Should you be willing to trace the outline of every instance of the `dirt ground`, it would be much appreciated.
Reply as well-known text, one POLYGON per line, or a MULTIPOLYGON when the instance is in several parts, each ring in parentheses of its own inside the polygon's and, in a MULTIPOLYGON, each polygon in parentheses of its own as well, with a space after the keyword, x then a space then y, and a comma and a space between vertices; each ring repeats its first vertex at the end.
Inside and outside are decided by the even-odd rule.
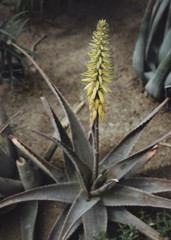
MULTIPOLYGON (((140 24, 145 8, 147 1, 135 0, 116 0, 114 1, 103 1, 104 3, 90 8, 80 9, 80 12, 73 16, 63 15, 50 22, 35 22, 25 29, 20 38, 20 43, 26 47, 31 48, 35 41, 42 36, 47 35, 36 48, 36 60, 47 74, 61 91, 73 107, 86 98, 81 81, 81 75, 86 69, 84 64, 88 59, 87 53, 90 48, 89 43, 93 32, 99 19, 106 18, 110 25, 114 64, 115 80, 111 83, 112 93, 108 98, 106 118, 104 122, 100 123, 100 140, 101 158, 113 147, 147 115, 151 111, 158 105, 158 102, 145 94, 141 83, 132 68, 132 56, 140 24)), ((34 129, 49 133, 53 132, 40 100, 40 96, 45 96, 53 107, 58 115, 63 118, 63 113, 58 103, 44 81, 37 73, 31 74, 29 73, 27 77, 28 85, 12 90, 9 84, 4 83, 0 85, 0 96, 8 114, 10 116, 20 110, 22 113, 12 122, 12 126, 16 135, 31 147, 39 154, 44 155, 48 146, 48 142, 30 131, 34 129)), ((169 131, 171 127, 171 114, 164 107, 146 129, 134 150, 137 150, 146 146, 169 131)), ((170 178, 171 169, 170 158, 171 149, 168 147, 160 146, 159 150, 155 157, 145 166, 144 171, 154 175, 170 178)), ((41 228, 38 228, 38 236, 36 239, 45 240, 49 229, 57 213, 58 206, 53 204, 48 204, 46 209, 40 215, 41 228)), ((0 240, 20 240, 19 232, 15 230, 17 227, 16 213, 11 217, 7 216, 0 224, 0 240), (6 236, 7 232, 12 232, 12 235, 6 236)), ((88 131, 89 123, 89 112, 87 103, 78 116, 86 131, 88 131)), ((62 161, 59 156, 58 160, 54 159, 56 165, 62 161)), ((167 143, 171 142, 171 140, 167 140, 167 143)))

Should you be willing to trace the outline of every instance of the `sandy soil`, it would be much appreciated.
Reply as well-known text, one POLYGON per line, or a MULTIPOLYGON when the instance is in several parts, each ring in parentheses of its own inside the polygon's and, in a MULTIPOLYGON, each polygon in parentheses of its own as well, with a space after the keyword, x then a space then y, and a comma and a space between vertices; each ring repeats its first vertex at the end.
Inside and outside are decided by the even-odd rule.
MULTIPOLYGON (((137 77, 132 68, 132 55, 140 24, 147 1, 135 0, 122 0, 118 1, 109 1, 98 6, 85 9, 83 8, 74 16, 61 16, 50 22, 35 22, 23 32, 20 42, 25 44, 29 49, 37 39, 44 35, 48 36, 36 47, 36 60, 68 100, 73 107, 86 98, 81 81, 81 73, 86 70, 84 64, 88 59, 87 52, 89 49, 89 41, 99 19, 106 18, 110 26, 114 61, 115 79, 111 85, 112 93, 108 98, 108 103, 106 119, 100 126, 101 158, 106 153, 114 146, 131 130, 152 110, 158 105, 158 102, 145 94, 140 81, 137 77)), ((53 132, 40 100, 40 96, 45 96, 62 119, 63 115, 61 108, 55 98, 39 75, 35 74, 28 74, 25 85, 19 88, 11 90, 10 85, 5 83, 0 86, 1 98, 10 117, 19 110, 23 112, 12 123, 15 134, 26 143, 40 154, 44 155, 48 146, 48 142, 32 133, 31 130, 35 129, 47 132, 53 132)), ((171 124, 171 115, 164 107, 146 129, 135 149, 140 149, 169 131, 171 124)), ((145 166, 145 171, 165 177, 170 177, 170 148, 161 146, 156 156, 145 166)), ((7 216, 0 224, 0 240, 6 239, 11 240, 20 240, 19 232, 15 230, 17 226, 16 210, 11 217, 7 216), (5 236, 8 231, 12 232, 12 235, 5 236)), ((46 239, 49 227, 58 211, 58 206, 49 203, 40 216, 41 222, 41 231, 39 227, 37 239, 43 240, 46 239)), ((86 131, 88 131, 89 123, 89 113, 87 104, 78 115, 80 120, 86 131)), ((58 165, 61 161, 60 157, 52 160, 58 165)))

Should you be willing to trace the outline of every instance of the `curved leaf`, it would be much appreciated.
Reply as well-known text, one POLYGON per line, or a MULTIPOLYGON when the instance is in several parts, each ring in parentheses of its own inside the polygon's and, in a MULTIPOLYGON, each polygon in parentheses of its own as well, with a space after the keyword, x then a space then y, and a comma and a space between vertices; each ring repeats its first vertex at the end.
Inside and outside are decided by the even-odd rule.
POLYGON ((153 76, 148 82, 145 87, 145 89, 150 95, 159 100, 163 97, 164 93, 164 82, 170 69, 171 61, 171 49, 170 49, 167 54, 164 58, 162 62, 159 65, 153 76))
POLYGON ((142 233, 148 237, 149 237, 154 240, 161 240, 160 234, 148 225, 134 215, 129 212, 129 211, 124 208, 113 208, 115 209, 110 208, 110 209, 108 212, 109 220, 115 222, 122 223, 120 224, 125 224, 138 230, 142 233))
POLYGON ((18 149, 24 154, 29 157, 30 160, 36 165, 44 172, 56 182, 60 182, 60 181, 65 179, 65 176, 63 172, 59 169, 43 159, 35 153, 27 146, 12 135, 10 135, 10 138, 11 140, 18 149))
POLYGON ((139 33, 138 38, 136 42, 135 48, 133 54, 133 67, 137 74, 143 81, 144 85, 146 82, 146 80, 144 75, 145 53, 145 49, 147 40, 147 36, 148 28, 150 20, 151 14, 155 1, 156 0, 150 0, 149 2, 148 0, 148 5, 147 5, 143 19, 141 24, 139 33))
MULTIPOLYGON (((60 137, 60 141, 64 143, 67 146, 72 149, 72 144, 66 132, 66 131, 59 120, 54 112, 44 97, 41 97, 41 99, 45 108, 45 109, 49 116, 52 124, 56 133, 58 133, 60 137)), ((66 174, 69 180, 71 180, 76 181, 77 179, 75 171, 75 168, 72 162, 68 156, 65 152, 62 153, 64 154, 65 166, 66 174)), ((56 145, 57 146, 58 146, 57 142, 56 145)))
MULTIPOLYGON (((20 208, 19 212, 20 216, 20 222, 22 235, 24 240, 33 240, 34 238, 34 234, 35 226, 38 210, 38 201, 32 201, 21 205, 20 208)), ((19 158, 16 163, 18 169, 19 175, 25 190, 31 189, 36 187, 39 186, 40 182, 38 178, 36 178, 35 173, 33 170, 33 169, 29 163, 23 158, 19 158)))
MULTIPOLYGON (((70 205, 67 204, 62 211, 54 225, 49 236, 48 235, 48 240, 56 240, 59 235, 63 225, 66 217, 70 208, 70 205)), ((67 236, 69 238, 76 230, 79 226, 80 224, 81 226, 81 217, 74 225, 69 232, 67 236)))
POLYGON ((162 43, 160 48, 159 53, 158 59, 159 63, 162 61, 167 54, 171 47, 171 40, 170 42, 171 36, 171 28, 170 28, 167 33, 167 34, 164 39, 162 43))
POLYGON ((137 153, 126 159, 111 167, 108 171, 108 178, 117 178, 118 180, 122 178, 127 178, 127 176, 131 175, 131 176, 148 161, 149 161, 149 159, 153 157, 153 156, 156 152, 158 146, 154 145, 152 145, 144 150, 137 153))
POLYGON ((91 199, 92 200, 87 199, 87 196, 82 192, 80 192, 75 200, 72 205, 68 213, 61 231, 59 236, 58 236, 57 240, 64 240, 68 239, 68 234, 70 230, 74 225, 80 217, 81 217, 90 209, 97 204, 97 202, 101 199, 97 198, 91 199))
POLYGON ((88 195, 88 193, 91 186, 92 176, 92 172, 90 168, 80 159, 79 158, 74 151, 64 144, 58 140, 49 136, 46 134, 36 131, 34 131, 40 135, 45 137, 57 143, 70 159, 72 162, 76 170, 78 177, 78 178, 81 188, 87 192, 87 197, 88 195))
POLYGON ((53 91, 58 98, 61 104, 66 112, 67 115, 70 123, 72 134, 73 142, 74 146, 74 150, 81 160, 82 159, 91 169, 93 165, 93 156, 91 148, 89 142, 86 137, 80 124, 76 116, 65 99, 56 87, 51 83, 51 90, 53 87, 53 91))
POLYGON ((6 196, 18 193, 19 192, 23 191, 23 187, 21 181, 8 178, 4 178, 0 177, 0 191, 4 192, 6 196))
POLYGON ((101 206, 98 204, 97 204, 94 206, 83 215, 82 218, 84 228, 85 238, 87 240, 91 240, 98 236, 102 233, 107 231, 107 225, 108 219, 106 207, 102 206, 101 206))
POLYGON ((123 180, 123 184, 128 186, 137 188, 142 190, 146 192, 153 193, 159 193, 171 191, 171 180, 157 178, 141 177, 135 177, 133 178, 129 178, 125 180, 123 180))
POLYGON ((72 203, 80 191, 80 188, 78 183, 62 183, 58 184, 53 184, 41 187, 40 187, 17 194, 0 201, 0 208, 4 208, 4 207, 18 203, 20 203, 30 201, 40 200, 53 201, 57 201, 69 203, 72 203))
POLYGON ((151 157, 153 157, 156 152, 159 143, 171 136, 171 132, 168 133, 159 139, 155 141, 155 142, 145 149, 136 154, 131 157, 130 156, 130 160, 121 162, 121 168, 126 168, 122 170, 126 170, 124 175, 124 179, 125 178, 135 175, 139 169, 140 169, 149 161, 151 157), (124 162, 127 165, 127 166, 124 165, 124 162), (132 164, 132 168, 131 166, 132 164), (127 161, 127 164, 126 163, 127 161))
POLYGON ((171 200, 166 198, 159 197, 149 193, 136 188, 131 187, 118 184, 116 184, 111 190, 101 195, 102 203, 106 206, 116 206, 114 207, 123 206, 142 206, 157 207, 162 208, 171 209, 171 200))
POLYGON ((33 201, 29 202, 25 202, 27 203, 21 205, 19 209, 20 221, 21 229, 22 239, 27 240, 34 240, 35 227, 37 215, 38 209, 38 201, 33 201))
POLYGON ((162 17, 164 12, 168 6, 170 0, 163 0, 165 1, 161 1, 161 3, 157 11, 152 24, 150 28, 149 35, 148 34, 148 39, 146 47, 146 58, 148 58, 149 51, 151 47, 152 42, 156 31, 160 21, 162 17))
POLYGON ((170 99, 165 99, 162 103, 149 114, 145 117, 143 121, 131 132, 120 142, 118 146, 117 146, 99 163, 101 172, 102 170, 110 168, 113 165, 121 161, 129 155, 132 149, 136 143, 138 139, 142 133, 145 127, 153 118, 158 112, 169 100, 170 99))

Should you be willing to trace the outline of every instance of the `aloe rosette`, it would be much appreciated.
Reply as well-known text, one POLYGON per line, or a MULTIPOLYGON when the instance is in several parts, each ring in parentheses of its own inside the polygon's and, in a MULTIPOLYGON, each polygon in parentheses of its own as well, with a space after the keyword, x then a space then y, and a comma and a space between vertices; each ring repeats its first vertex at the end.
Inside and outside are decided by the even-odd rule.
MULTIPOLYGON (((13 144, 26 156, 54 181, 54 183, 20 193, 2 200, 0 203, 1 208, 25 202, 38 200, 57 201, 65 203, 65 206, 56 220, 48 236, 48 240, 61 240, 70 239, 75 230, 78 236, 83 234, 85 240, 91 240, 103 232, 107 234, 107 227, 109 222, 116 222, 126 224, 135 228, 147 236, 154 240, 159 240, 163 239, 158 232, 134 215, 128 207, 138 206, 155 207, 171 209, 171 200, 167 198, 157 195, 171 190, 171 180, 156 178, 139 177, 135 175, 155 154, 161 141, 170 137, 171 132, 165 135, 143 149, 133 154, 131 152, 138 139, 147 125, 164 105, 169 101, 166 98, 160 105, 144 118, 144 120, 134 129, 114 148, 100 161, 94 152, 98 143, 96 136, 96 131, 92 123, 91 138, 87 138, 76 116, 68 103, 62 94, 58 89, 49 79, 36 62, 25 52, 15 44, 12 45, 21 50, 35 66, 50 88, 62 107, 69 120, 72 137, 69 136, 56 114, 47 101, 45 97, 41 98, 43 104, 56 133, 57 138, 37 131, 38 134, 56 143, 62 149, 64 157, 64 171, 61 171, 53 165, 49 163, 32 151, 14 135, 9 136, 13 144), (83 233, 78 227, 83 225, 83 233)), ((90 119, 97 126, 98 111, 96 118, 90 119)))
POLYGON ((143 17, 139 32, 134 51, 133 56, 133 67, 140 78, 146 91, 153 97, 159 100, 164 99, 165 95, 171 97, 168 88, 170 89, 171 83, 170 65, 171 63, 171 40, 170 42, 171 34, 171 4, 170 0, 162 0, 164 1, 156 0, 149 0, 143 17))
MULTIPOLYGON (((39 170, 35 168, 31 162, 27 159, 23 158, 14 145, 8 137, 11 134, 13 134, 11 127, 9 124, 12 119, 18 115, 18 113, 13 116, 9 119, 8 118, 5 110, 2 104, 0 104, 0 196, 1 200, 7 197, 12 196, 17 193, 22 192, 29 189, 40 186, 40 179, 39 170)), ((38 206, 38 200, 33 202, 28 202, 23 205, 19 205, 19 211, 20 227, 22 234, 23 239, 27 239, 34 240, 34 235, 35 223, 37 218, 38 206)), ((0 210, 0 215, 3 215, 12 210, 17 206, 13 205, 13 206, 0 210)))

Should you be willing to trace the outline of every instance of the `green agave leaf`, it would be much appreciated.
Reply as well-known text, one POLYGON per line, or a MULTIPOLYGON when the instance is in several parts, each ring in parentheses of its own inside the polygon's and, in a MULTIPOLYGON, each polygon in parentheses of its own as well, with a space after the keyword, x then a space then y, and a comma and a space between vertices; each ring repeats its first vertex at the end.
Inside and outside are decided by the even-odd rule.
POLYGON ((167 103, 169 99, 165 99, 162 103, 149 114, 145 117, 143 121, 131 132, 121 141, 119 145, 115 148, 99 163, 101 171, 107 169, 109 169, 112 165, 116 164, 126 158, 130 153, 132 149, 136 143, 138 139, 142 133, 145 127, 153 118, 163 106, 167 103))
MULTIPOLYGON (((60 137, 60 141, 64 143, 67 146, 72 149, 72 144, 70 140, 66 131, 59 120, 54 112, 50 107, 48 103, 44 97, 41 98, 46 111, 50 118, 52 124, 56 133, 58 133, 60 137)), ((65 166, 66 177, 67 176, 69 180, 76 181, 77 179, 75 168, 72 162, 68 156, 65 152, 63 152, 64 156, 65 166)), ((58 146, 58 144, 55 145, 58 146)))
POLYGON ((11 39, 11 40, 16 41, 16 38, 11 34, 5 30, 4 30, 0 28, 0 33, 3 34, 11 39))
POLYGON ((52 228, 50 233, 48 237, 48 240, 56 240, 60 233, 60 231, 64 223, 64 221, 67 215, 70 208, 70 206, 71 205, 67 204, 60 213, 60 214, 57 219, 53 227, 52 228))
POLYGON ((74 151, 67 146, 63 143, 56 139, 51 137, 46 134, 36 131, 34 131, 40 135, 45 137, 57 143, 61 148, 67 155, 69 157, 73 164, 76 170, 78 177, 78 178, 81 188, 87 192, 87 197, 91 185, 92 177, 92 173, 90 168, 80 159, 79 158, 74 151))
POLYGON ((159 55, 158 60, 160 64, 161 62, 167 54, 168 52, 171 48, 171 40, 170 42, 171 36, 171 28, 170 28, 167 33, 167 34, 164 39, 162 43, 159 51, 159 55))
POLYGON ((159 193, 171 191, 171 180, 157 178, 141 177, 135 177, 133 178, 129 178, 125 180, 123 180, 122 184, 125 185, 136 188, 140 189, 146 192, 153 193, 159 193))
POLYGON ((5 193, 6 196, 12 195, 17 193, 23 191, 23 187, 21 181, 8 178, 6 178, 0 177, 0 193, 1 191, 5 193))
POLYGON ((17 45, 13 43, 10 44, 13 46, 21 52, 28 58, 38 71, 50 88, 59 101, 61 105, 64 109, 66 113, 70 123, 73 141, 74 146, 74 150, 79 157, 87 164, 88 164, 91 169, 93 168, 93 155, 89 142, 86 137, 82 128, 76 116, 72 110, 70 106, 65 99, 61 93, 54 85, 43 71, 30 55, 24 50, 17 45))
POLYGON ((168 74, 166 79, 164 85, 165 88, 169 87, 171 84, 171 72, 168 73, 170 74, 168 74))
POLYGON ((19 158, 16 162, 16 163, 18 170, 21 181, 25 190, 28 190, 39 186, 40 184, 40 179, 37 177, 35 177, 39 174, 35 174, 35 170, 34 172, 33 168, 28 161, 27 161, 23 158, 19 158))
POLYGON ((137 74, 143 81, 144 85, 146 82, 146 80, 144 74, 145 50, 146 45, 148 28, 152 11, 154 5, 156 1, 155 0, 152 0, 148 1, 148 4, 146 8, 145 12, 140 28, 140 30, 133 54, 133 67, 137 74))
MULTIPOLYGON (((149 151, 146 154, 146 158, 145 155, 143 159, 143 157, 135 162, 134 166, 131 168, 129 170, 124 176, 124 178, 126 178, 130 176, 132 176, 140 169, 146 164, 151 157, 153 157, 156 152, 156 151, 158 147, 158 143, 159 143, 164 140, 171 136, 171 132, 168 133, 159 139, 157 140, 152 144, 144 150, 144 153, 149 147, 149 151)), ((142 154, 143 156, 143 151, 139 153, 141 154, 140 155, 142 154)), ((138 158, 138 154, 137 152, 137 156, 138 158)))
POLYGON ((11 25, 16 21, 26 14, 28 12, 26 11, 22 11, 18 13, 14 15, 13 14, 11 18, 11 15, 1 26, 1 28, 6 28, 11 25))
POLYGON ((4 207, 18 203, 20 203, 30 201, 40 200, 51 201, 58 201, 68 203, 72 203, 80 191, 80 188, 78 183, 62 183, 58 184, 53 184, 40 187, 32 189, 33 190, 28 190, 24 192, 11 196, 1 201, 0 202, 0 208, 4 208, 4 207))
POLYGON ((117 184, 111 189, 112 190, 102 194, 101 197, 102 203, 106 206, 116 206, 114 207, 123 206, 142 206, 157 207, 162 208, 171 209, 171 200, 157 196, 154 195, 136 188, 131 187, 118 184, 117 184))
POLYGON ((80 192, 73 203, 68 213, 66 218, 62 229, 59 236, 58 236, 57 240, 64 240, 68 239, 68 234, 70 230, 74 225, 77 220, 81 217, 90 209, 98 203, 100 199, 98 198, 90 199, 92 200, 87 199, 84 193, 85 192, 80 192))
POLYGON ((165 26, 165 30, 164 37, 166 36, 171 26, 171 3, 170 1, 169 8, 167 18, 165 26))
POLYGON ((28 23, 29 19, 29 18, 26 19, 21 21, 20 26, 17 26, 17 31, 15 33, 15 38, 17 39, 23 30, 24 26, 28 23))
POLYGON ((171 61, 171 49, 170 49, 167 54, 164 58, 162 62, 159 65, 153 76, 148 82, 145 87, 145 89, 150 95, 159 100, 163 97, 164 87, 164 82, 170 69, 171 61))
POLYGON ((148 39, 146 47, 146 58, 148 59, 149 50, 151 47, 155 32, 156 32, 157 28, 162 17, 164 12, 168 6, 170 0, 163 0, 165 1, 161 1, 161 3, 154 18, 152 25, 151 25, 148 37, 148 39))
MULTIPOLYGON (((18 154, 16 149, 12 142, 9 140, 8 135, 13 133, 11 128, 9 124, 12 119, 16 117, 19 113, 20 112, 18 112, 11 117, 9 119, 4 108, 2 104, 0 104, 0 143, 2 148, 3 143, 4 141, 4 147, 5 151, 11 158, 14 163, 13 164, 13 165, 15 165, 15 161, 18 157, 18 154), (2 139, 1 135, 3 136, 4 140, 2 139)), ((14 166, 12 166, 12 162, 11 164, 11 168, 15 167, 15 171, 14 172, 16 171, 16 167, 14 166)), ((7 163, 7 160, 6 161, 7 163)))
POLYGON ((53 86, 53 88, 56 94, 55 94, 58 98, 61 104, 65 110, 69 120, 71 128, 73 141, 74 146, 74 150, 79 157, 81 159, 91 168, 93 165, 93 156, 91 148, 87 139, 79 122, 76 116, 72 110, 69 105, 64 98, 57 88, 52 84, 51 90, 53 86))
POLYGON ((124 208, 110 208, 108 211, 108 216, 110 221, 117 222, 123 224, 125 224, 131 227, 133 227, 138 230, 145 235, 151 239, 156 240, 162 240, 159 233, 152 228, 141 220, 124 208))
POLYGON ((157 148, 158 147, 154 145, 149 147, 144 150, 137 153, 126 159, 111 167, 108 171, 108 178, 117 178, 118 180, 122 178, 122 177, 127 178, 127 176, 132 175, 137 172, 137 170, 143 166, 156 152, 157 148))
POLYGON ((15 137, 11 135, 10 134, 10 138, 14 145, 23 153, 36 165, 44 172, 56 182, 60 182, 61 180, 65 179, 65 176, 63 172, 59 169, 43 159, 31 150, 30 148, 20 141, 15 137))
MULTIPOLYGON (((28 202, 20 206, 20 222, 23 239, 28 240, 33 240, 34 238, 34 234, 35 226, 38 210, 38 201, 31 201, 33 202, 28 202)), ((36 187, 39 186, 40 182, 38 178, 36 178, 35 173, 32 168, 28 161, 27 161, 23 158, 19 158, 16 163, 18 169, 19 175, 25 190, 28 190, 36 187)))
MULTIPOLYGON (((62 211, 54 225, 49 236, 48 235, 48 240, 56 240, 59 235, 63 225, 66 217, 70 208, 70 206, 71 205, 67 204, 62 211)), ((68 233, 67 237, 69 238, 76 230, 81 224, 81 218, 79 218, 78 221, 76 221, 74 225, 68 233)))
POLYGON ((36 221, 38 210, 38 201, 30 201, 32 202, 27 202, 21 205, 19 209, 20 221, 21 229, 22 239, 27 240, 32 240, 36 239, 34 237, 36 221))
POLYGON ((108 220, 107 211, 105 207, 98 204, 97 204, 94 206, 89 210, 82 216, 83 225, 84 227, 85 239, 90 240, 95 239, 93 238, 99 236, 102 232, 106 232, 107 230, 107 222, 108 220))

